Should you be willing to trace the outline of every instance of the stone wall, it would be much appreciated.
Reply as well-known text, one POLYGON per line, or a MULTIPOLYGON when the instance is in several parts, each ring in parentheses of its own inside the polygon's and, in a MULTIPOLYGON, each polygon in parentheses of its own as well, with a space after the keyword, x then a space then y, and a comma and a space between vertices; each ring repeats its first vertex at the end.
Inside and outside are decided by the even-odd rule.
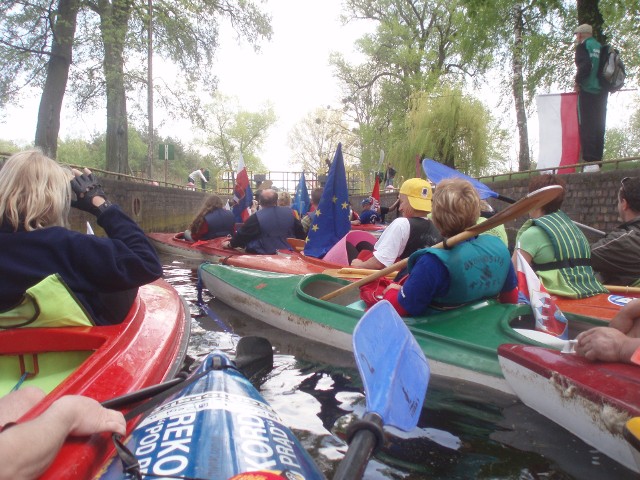
MULTIPOLYGON (((194 191, 150 185, 150 184, 101 178, 105 191, 112 202, 117 203, 147 232, 155 231, 169 232, 185 230, 206 198, 206 193, 194 191)), ((563 209, 574 221, 608 232, 619 223, 617 209, 617 195, 621 179, 627 176, 635 176, 639 174, 637 169, 628 169, 586 174, 582 173, 563 175, 568 184, 563 209)), ((528 178, 489 183, 488 187, 507 198, 520 199, 527 194, 528 178)), ((72 209, 71 222, 74 229, 85 231, 87 219, 98 234, 104 233, 97 226, 95 218, 88 214, 72 209)), ((518 229, 527 218, 522 217, 506 225, 512 247, 518 229)), ((397 193, 382 193, 381 204, 388 207, 397 199, 397 193)), ((356 211, 360 211, 360 202, 366 195, 352 196, 352 205, 356 211)), ((489 203, 497 210, 505 208, 509 204, 492 198, 489 203)), ((599 236, 585 232, 592 242, 599 236)), ((388 220, 395 218, 395 212, 389 216, 388 220)))

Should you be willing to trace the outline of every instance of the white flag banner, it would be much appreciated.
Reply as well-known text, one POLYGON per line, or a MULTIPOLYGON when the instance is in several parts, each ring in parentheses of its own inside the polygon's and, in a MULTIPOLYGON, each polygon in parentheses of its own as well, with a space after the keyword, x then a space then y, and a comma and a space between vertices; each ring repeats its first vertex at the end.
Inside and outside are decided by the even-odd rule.
MULTIPOLYGON (((578 163, 579 159, 580 146, 578 126, 577 103, 577 93, 561 93, 557 94, 536 95, 536 100, 538 112, 539 130, 539 157, 537 163, 537 168, 555 168, 565 165, 572 165, 578 163)), ((575 167, 558 169, 558 173, 575 173, 575 167)))

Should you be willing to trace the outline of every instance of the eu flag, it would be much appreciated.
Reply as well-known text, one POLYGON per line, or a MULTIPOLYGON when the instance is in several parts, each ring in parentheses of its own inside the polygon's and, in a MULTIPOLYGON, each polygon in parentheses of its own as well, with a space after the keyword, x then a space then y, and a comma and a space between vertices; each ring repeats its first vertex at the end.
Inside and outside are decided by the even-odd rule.
POLYGON ((343 237, 350 231, 348 190, 341 144, 338 145, 335 155, 330 167, 326 184, 318 207, 315 211, 313 222, 307 235, 304 251, 304 255, 321 258, 343 237))
POLYGON ((297 186, 292 204, 292 209, 298 212, 301 218, 307 213, 310 206, 310 199, 306 183, 304 172, 302 173, 297 186))

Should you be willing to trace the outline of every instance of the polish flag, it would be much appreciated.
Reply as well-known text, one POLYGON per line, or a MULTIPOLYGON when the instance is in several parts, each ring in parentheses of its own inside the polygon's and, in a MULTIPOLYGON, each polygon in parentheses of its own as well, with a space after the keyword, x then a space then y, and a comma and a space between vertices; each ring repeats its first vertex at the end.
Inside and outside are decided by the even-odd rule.
POLYGON ((577 93, 568 93, 536 95, 539 125, 539 156, 537 164, 538 168, 558 169, 556 173, 575 173, 575 167, 567 168, 558 168, 564 165, 573 165, 579 162, 580 143, 578 125, 577 102, 577 93))
POLYGON ((252 214, 250 209, 253 199, 253 194, 250 186, 249 179, 242 154, 241 154, 239 159, 236 178, 236 182, 234 188, 234 194, 233 198, 235 202, 232 210, 236 218, 236 223, 243 223, 252 214))

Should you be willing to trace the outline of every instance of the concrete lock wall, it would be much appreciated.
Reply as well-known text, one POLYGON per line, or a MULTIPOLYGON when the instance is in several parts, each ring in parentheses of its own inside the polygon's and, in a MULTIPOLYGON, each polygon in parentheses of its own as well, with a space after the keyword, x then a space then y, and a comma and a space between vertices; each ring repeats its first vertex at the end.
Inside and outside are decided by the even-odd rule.
MULTIPOLYGON (((129 215, 147 232, 177 232, 187 228, 208 194, 204 192, 158 186, 130 181, 101 178, 101 182, 109 199, 120 206, 129 215)), ((562 209, 575 221, 606 232, 609 231, 619 223, 617 208, 617 196, 621 179, 627 176, 638 176, 638 169, 628 169, 586 174, 582 173, 562 175, 567 183, 567 190, 562 209)), ((487 183, 490 188, 500 194, 517 200, 527 195, 528 178, 487 183)), ((70 218, 72 228, 79 231, 86 231, 86 221, 89 220, 97 235, 104 235, 93 216, 73 209, 70 218)), ((505 225, 513 248, 516 232, 527 217, 522 217, 505 225)), ((382 193, 381 204, 388 207, 397 199, 397 193, 382 193)), ((360 211, 360 201, 368 195, 353 195, 350 202, 356 211, 360 211)), ((509 205, 496 199, 490 199, 489 203, 498 211, 509 205)), ((589 232, 584 232, 591 242, 600 237, 589 232)), ((387 217, 389 221, 395 218, 395 212, 387 217)), ((224 202, 229 197, 222 196, 224 202)))

